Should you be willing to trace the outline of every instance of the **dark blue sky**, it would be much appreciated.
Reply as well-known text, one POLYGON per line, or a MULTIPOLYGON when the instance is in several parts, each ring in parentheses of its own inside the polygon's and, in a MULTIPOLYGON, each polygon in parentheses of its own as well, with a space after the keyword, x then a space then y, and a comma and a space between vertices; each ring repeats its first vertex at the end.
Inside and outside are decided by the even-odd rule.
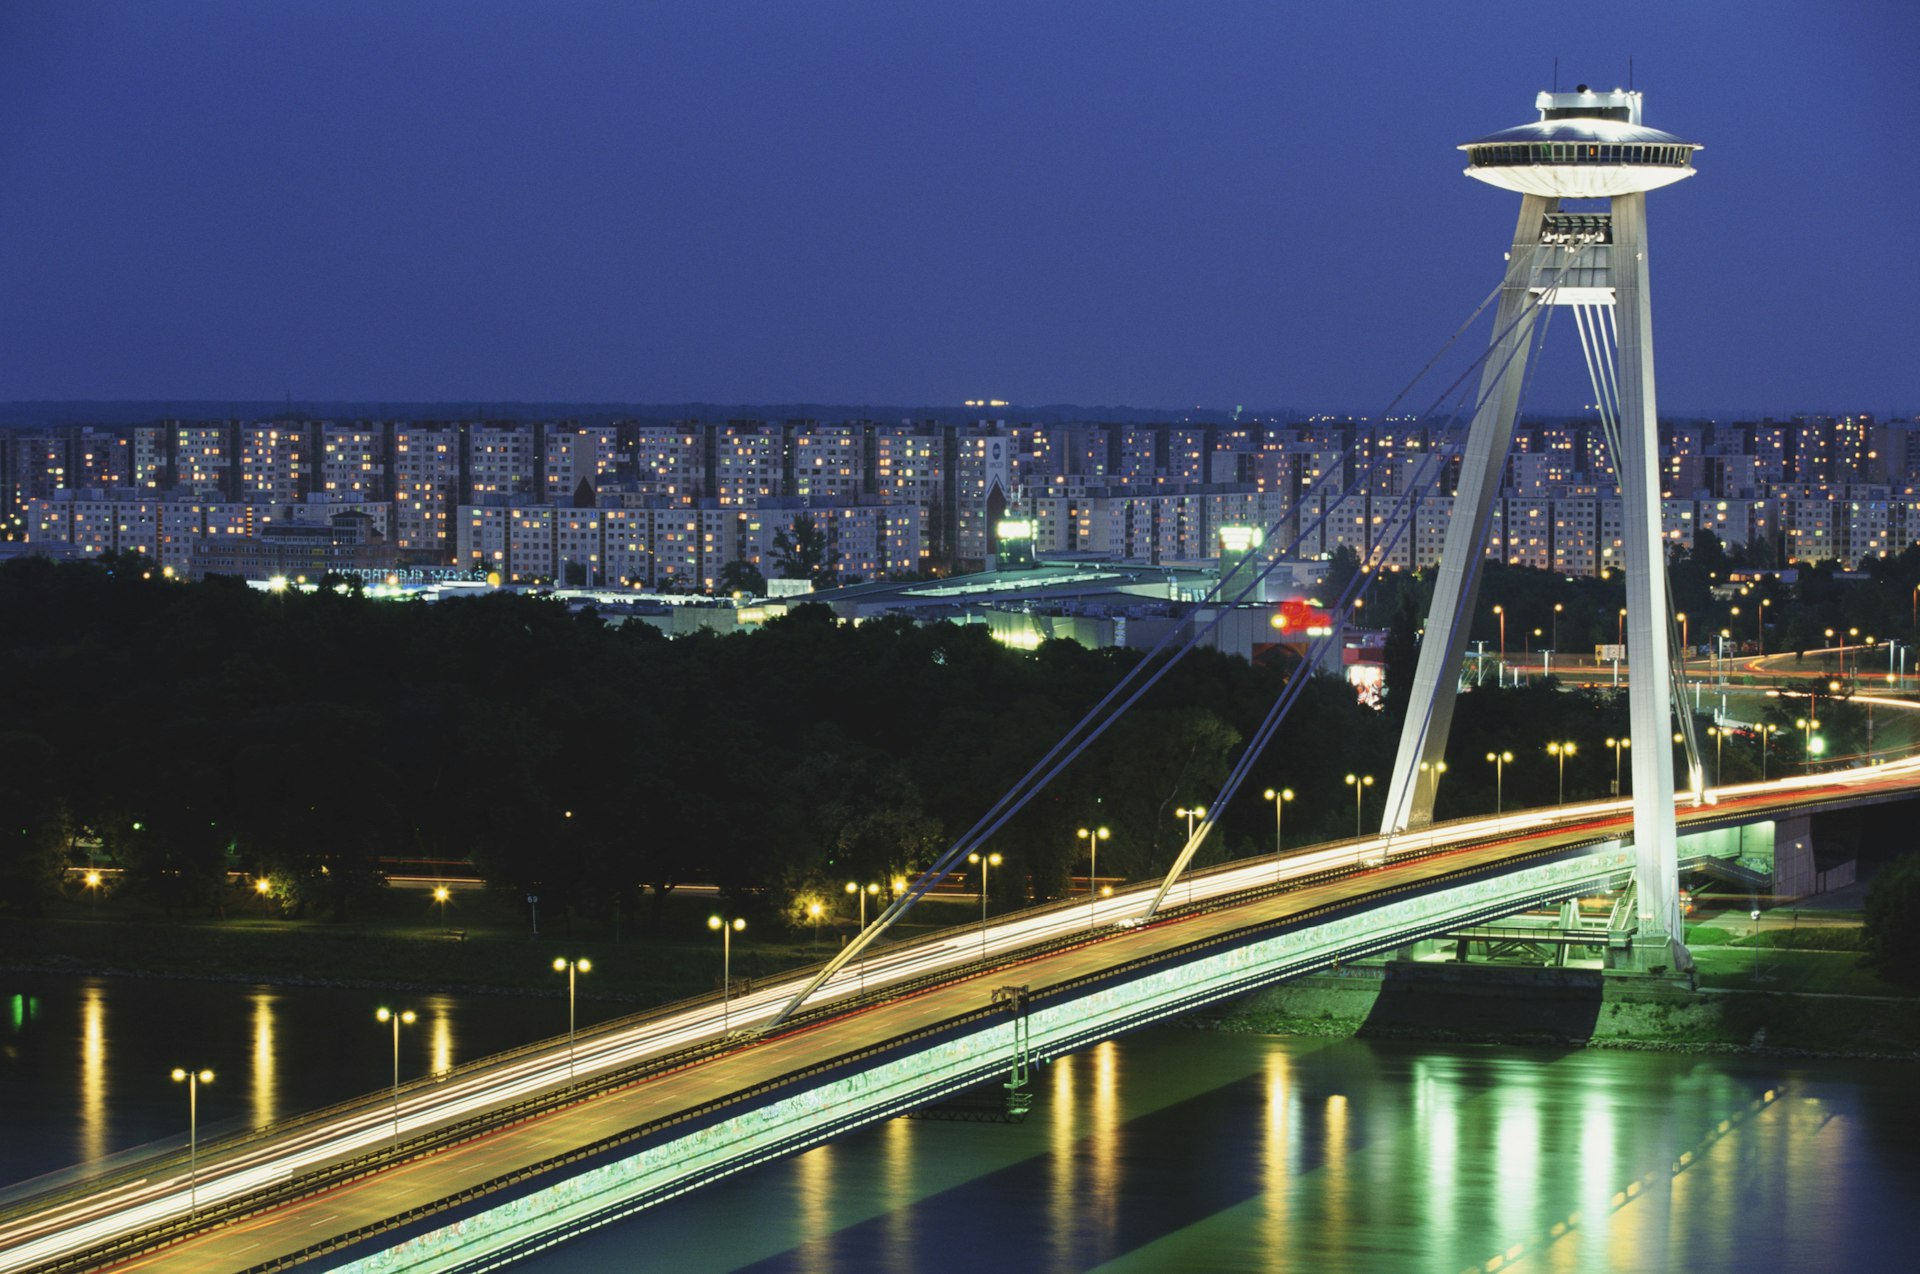
MULTIPOLYGON (((1631 53, 1652 123, 1706 144, 1698 177, 1651 197, 1656 332, 1664 412, 1920 409, 1920 6, 1909 0, 1633 4, 988 2, 510 3, 9 0, 0 19, 0 398, 278 398, 940 403, 991 395, 1017 402, 1379 409, 1497 280, 1516 198, 1463 178, 1456 143, 1527 119, 1559 56, 1561 83, 1623 84, 1631 53)), ((1534 390, 1535 404, 1578 404, 1581 389, 1560 367, 1534 390)))

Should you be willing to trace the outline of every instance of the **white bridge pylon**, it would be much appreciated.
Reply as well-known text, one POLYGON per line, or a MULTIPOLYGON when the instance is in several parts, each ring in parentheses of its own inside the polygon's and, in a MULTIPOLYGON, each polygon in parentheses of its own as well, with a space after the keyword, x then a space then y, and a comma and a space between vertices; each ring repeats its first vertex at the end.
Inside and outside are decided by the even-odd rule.
POLYGON ((1575 92, 1538 95, 1539 120, 1466 144, 1468 175, 1523 196, 1468 441, 1382 822, 1383 836, 1428 825, 1451 724, 1460 673, 1480 584, 1491 514, 1513 435, 1536 320, 1548 305, 1572 306, 1622 493, 1626 601, 1637 896, 1636 947, 1643 963, 1683 969, 1692 965, 1681 940, 1672 756, 1670 619, 1662 532, 1645 193, 1691 175, 1695 144, 1642 125, 1639 92, 1591 92, 1583 85, 1575 92), (1563 200, 1608 200, 1606 211, 1562 211, 1563 200))

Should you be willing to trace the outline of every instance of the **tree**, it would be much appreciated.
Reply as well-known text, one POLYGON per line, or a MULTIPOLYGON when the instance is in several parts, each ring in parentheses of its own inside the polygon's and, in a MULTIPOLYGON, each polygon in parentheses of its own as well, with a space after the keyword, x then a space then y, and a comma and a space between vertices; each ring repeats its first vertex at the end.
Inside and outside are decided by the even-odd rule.
POLYGON ((1321 600, 1328 606, 1336 606, 1354 578, 1360 573, 1361 565, 1357 552, 1348 545, 1340 545, 1331 553, 1327 572, 1321 590, 1321 600))
POLYGON ((772 543, 782 578, 793 579, 806 579, 818 585, 831 585, 838 558, 830 552, 825 530, 818 525, 810 514, 802 512, 795 517, 790 533, 786 530, 776 532, 772 543))
POLYGON ((738 593, 751 597, 766 596, 767 587, 764 575, 757 565, 745 559, 733 559, 724 564, 717 578, 717 592, 727 595, 738 593))
POLYGON ((1907 852, 1879 871, 1866 896, 1864 939, 1872 963, 1883 978, 1909 988, 1920 989, 1920 854, 1907 852))
POLYGON ((66 824, 56 784, 57 772, 53 750, 43 738, 19 732, 0 733, 0 913, 37 914, 47 898, 58 889, 62 872, 66 824))

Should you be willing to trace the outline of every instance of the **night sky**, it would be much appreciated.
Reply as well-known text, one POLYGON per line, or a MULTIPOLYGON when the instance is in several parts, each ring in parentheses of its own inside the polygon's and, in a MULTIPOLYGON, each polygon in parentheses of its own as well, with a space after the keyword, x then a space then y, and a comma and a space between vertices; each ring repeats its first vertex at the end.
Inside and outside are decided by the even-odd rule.
MULTIPOLYGON (((1559 58, 1560 87, 1625 85, 1630 54, 1651 124, 1704 143, 1699 176, 1649 198, 1662 413, 1920 410, 1920 5, 1907 1, 1622 4, 1016 2, 520 3, 7 0, 0 16, 0 398, 684 401, 946 404, 988 395, 1016 402, 1378 411, 1497 281, 1518 198, 1464 178, 1457 143, 1528 119, 1559 58)), ((1530 395, 1541 408, 1582 402, 1570 351, 1530 395)))

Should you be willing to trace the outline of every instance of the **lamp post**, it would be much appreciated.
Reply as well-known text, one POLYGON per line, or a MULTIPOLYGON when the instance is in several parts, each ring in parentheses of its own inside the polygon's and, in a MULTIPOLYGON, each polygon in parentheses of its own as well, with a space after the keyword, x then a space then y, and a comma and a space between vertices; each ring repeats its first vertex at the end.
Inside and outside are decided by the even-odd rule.
POLYGON ((176 1067, 170 1072, 173 1082, 184 1082, 188 1085, 189 1097, 190 1131, 189 1147, 190 1151, 190 1212, 197 1211, 197 1088, 203 1084, 210 1084, 216 1077, 211 1069, 190 1070, 176 1067))
POLYGON ((1724 740, 1727 731, 1717 726, 1709 726, 1706 731, 1708 735, 1714 738, 1716 745, 1715 787, 1722 786, 1722 764, 1724 740))
POLYGON ((1294 792, 1291 788, 1271 789, 1265 789, 1264 798, 1274 804, 1276 817, 1275 830, 1275 855, 1280 854, 1282 850, 1283 806, 1294 799, 1294 792))
POLYGON ((1087 841, 1090 855, 1089 878, 1089 914, 1090 928, 1095 922, 1095 912, 1098 896, 1097 867, 1097 853, 1098 843, 1102 840, 1109 839, 1111 835, 1109 828, 1102 826, 1095 829, 1080 828, 1077 832, 1077 838, 1083 838, 1087 841))
POLYGON ((1759 728, 1762 746, 1762 778, 1763 784, 1767 779, 1767 766, 1769 745, 1771 737, 1779 732, 1779 728, 1776 724, 1768 723, 1763 723, 1759 728))
POLYGON ((980 892, 981 906, 981 938, 983 959, 987 950, 987 933, 986 926, 988 906, 988 885, 990 868, 1002 864, 1003 856, 998 852, 982 855, 977 852, 968 854, 968 862, 979 866, 981 870, 980 892))
POLYGON ((1431 795, 1437 802, 1438 786, 1441 778, 1447 771, 1448 767, 1445 761, 1431 762, 1424 761, 1419 764, 1418 769, 1423 779, 1431 784, 1431 795))
POLYGON ((1682 627, 1682 663, 1683 671, 1690 649, 1690 644, 1688 624, 1688 616, 1683 612, 1675 614, 1675 619, 1682 627))
POLYGON ((449 932, 446 917, 446 905, 450 897, 450 889, 444 885, 434 887, 432 897, 438 908, 442 925, 443 935, 449 932))
POLYGON ((263 919, 270 917, 270 902, 271 884, 269 879, 263 876, 255 878, 254 889, 262 903, 262 909, 263 919))
POLYGON ((881 886, 876 882, 869 882, 864 888, 856 882, 848 881, 844 887, 846 892, 857 897, 859 908, 859 929, 862 933, 866 927, 865 914, 865 904, 867 896, 878 896, 881 886))
POLYGON ((1631 747, 1631 737, 1614 738, 1609 736, 1604 744, 1612 750, 1615 757, 1615 773, 1612 785, 1612 795, 1616 796, 1622 795, 1622 778, 1621 751, 1631 747))
POLYGON ((1558 650, 1559 646, 1557 633, 1559 620, 1564 609, 1563 603, 1555 603, 1553 607, 1551 625, 1552 640, 1551 645, 1553 649, 1558 650))
POLYGON ((1356 838, 1363 836, 1363 792, 1365 787, 1373 785, 1375 781, 1374 776, 1348 773, 1343 781, 1354 789, 1356 804, 1356 838))
POLYGON ((1503 751, 1499 752, 1487 752, 1486 761, 1496 766, 1496 816, 1503 812, 1503 783, 1504 765, 1511 762, 1514 758, 1512 751, 1503 751))
POLYGON ((412 1010, 395 1011, 383 1006, 376 1010, 376 1021, 391 1024, 392 1040, 392 1091, 393 1137, 396 1150, 399 1144, 399 1050, 400 1028, 402 1024, 411 1025, 417 1021, 417 1014, 412 1010))
MULTIPOLYGON (((844 886, 845 892, 856 897, 858 901, 859 927, 857 932, 864 932, 866 927, 865 914, 865 904, 867 896, 879 894, 879 886, 877 882, 869 882, 863 889, 857 882, 849 881, 844 886)), ((859 989, 864 992, 864 952, 858 961, 856 970, 859 989)))
POLYGON ((1804 717, 1796 719, 1795 725, 1803 730, 1803 773, 1810 773, 1813 756, 1813 730, 1818 728, 1820 724, 1817 718, 1804 717))
POLYGON ((1766 609, 1772 605, 1772 599, 1763 597, 1760 601, 1756 610, 1756 633, 1758 645, 1758 654, 1763 657, 1765 653, 1764 642, 1765 616, 1766 609))
POLYGON ((1179 808, 1174 811, 1175 818, 1184 818, 1186 822, 1188 842, 1193 838, 1195 820, 1205 816, 1207 812, 1205 807, 1195 806, 1197 807, 1179 808))
POLYGON ((1624 645, 1624 620, 1627 614, 1627 610, 1623 607, 1618 610, 1617 621, 1616 645, 1624 645))
POLYGON ((563 971, 567 973, 569 1012, 569 1077, 573 1077, 575 1069, 575 1031, 576 974, 590 972, 592 967, 589 959, 556 957, 552 966, 556 972, 563 971))
POLYGON ((723 919, 719 914, 709 916, 708 929, 720 932, 723 939, 723 1034, 730 1030, 730 941, 732 933, 742 931, 746 926, 744 919, 736 917, 730 920, 723 919))
POLYGON ((98 901, 103 879, 102 874, 97 870, 88 870, 83 877, 83 882, 91 897, 91 909, 93 917, 97 919, 98 901))
POLYGON ((812 927, 812 934, 811 947, 817 951, 819 924, 824 912, 824 907, 822 903, 816 900, 809 903, 807 907, 807 914, 812 927))
POLYGON ((1750 911, 1750 916, 1753 926, 1752 940, 1754 951, 1751 976, 1754 981, 1759 981, 1760 959, 1760 945, 1758 941, 1758 923, 1762 912, 1757 907, 1750 911))
POLYGON ((1567 757, 1573 755, 1577 749, 1573 741, 1556 741, 1548 743, 1546 751, 1557 758, 1559 775, 1558 804, 1564 804, 1564 768, 1567 757))
POLYGON ((1498 620, 1499 632, 1498 648, 1499 652, 1499 666, 1504 677, 1506 641, 1506 633, 1505 612, 1502 605, 1496 604, 1491 610, 1498 620))

